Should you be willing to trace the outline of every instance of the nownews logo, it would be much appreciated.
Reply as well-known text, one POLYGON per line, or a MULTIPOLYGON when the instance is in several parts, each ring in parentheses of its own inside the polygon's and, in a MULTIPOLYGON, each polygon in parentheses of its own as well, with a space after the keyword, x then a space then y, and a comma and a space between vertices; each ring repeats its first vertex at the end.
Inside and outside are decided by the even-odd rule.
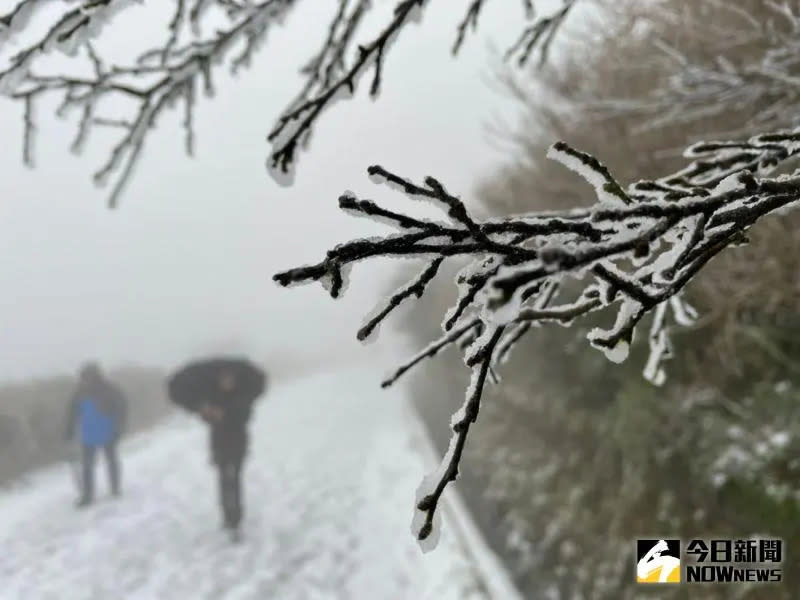
POLYGON ((640 583, 724 583, 774 583, 782 581, 782 569, 776 566, 783 561, 783 542, 779 539, 692 539, 681 554, 681 540, 671 539, 637 540, 637 555, 636 580, 640 583))
POLYGON ((681 582, 680 540, 670 539, 662 539, 660 540, 637 540, 637 557, 636 578, 638 583, 677 583, 681 582))
POLYGON ((782 569, 771 566, 782 562, 782 539, 738 539, 734 540, 726 539, 705 540, 695 539, 690 541, 686 548, 685 555, 693 557, 694 564, 686 566, 686 582, 721 583, 743 582, 754 583, 772 583, 782 581, 782 569), (760 567, 742 566, 760 564, 760 567))

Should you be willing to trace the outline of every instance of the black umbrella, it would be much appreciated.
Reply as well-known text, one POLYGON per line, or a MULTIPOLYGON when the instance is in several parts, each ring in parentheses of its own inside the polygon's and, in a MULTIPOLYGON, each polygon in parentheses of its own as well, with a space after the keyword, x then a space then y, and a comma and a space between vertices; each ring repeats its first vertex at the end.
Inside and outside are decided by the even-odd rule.
POLYGON ((221 378, 227 373, 235 378, 234 390, 226 396, 234 396, 237 402, 251 403, 265 392, 266 377, 263 371, 246 359, 227 357, 220 357, 195 361, 178 370, 167 382, 168 395, 173 402, 191 411, 196 411, 205 403, 218 403, 222 399, 219 384, 221 378))

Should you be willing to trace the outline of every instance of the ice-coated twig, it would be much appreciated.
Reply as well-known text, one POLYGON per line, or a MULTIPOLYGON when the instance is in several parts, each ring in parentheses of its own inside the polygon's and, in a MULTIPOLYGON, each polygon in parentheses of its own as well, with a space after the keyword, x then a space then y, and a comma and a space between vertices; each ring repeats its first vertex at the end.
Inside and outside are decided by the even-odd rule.
POLYGON ((391 311, 398 307, 402 301, 413 296, 421 298, 427 286, 437 274, 439 268, 444 260, 444 257, 436 257, 420 274, 420 275, 394 294, 389 300, 384 308, 373 317, 358 331, 357 336, 358 340, 363 340, 367 338, 380 323, 383 320, 389 315, 391 311))
MULTIPOLYGON (((504 364, 513 349, 516 345, 529 331, 535 322, 534 320, 524 320, 514 325, 503 337, 498 344, 495 361, 498 366, 504 364)), ((542 285, 539 289, 532 288, 531 295, 536 294, 536 299, 534 303, 534 308, 538 310, 545 310, 559 292, 559 285, 557 281, 551 280, 542 285)))
POLYGON ((476 422, 479 413, 481 397, 487 376, 490 372, 494 351, 498 341, 503 333, 503 326, 492 331, 488 340, 476 352, 480 357, 478 364, 472 367, 471 381, 466 393, 465 403, 460 411, 453 416, 452 429, 454 434, 450 444, 450 448, 443 462, 442 472, 435 484, 434 488, 419 501, 416 508, 424 514, 424 519, 417 533, 418 540, 423 541, 429 537, 433 530, 434 515, 444 489, 450 483, 455 481, 458 475, 458 470, 469 431, 471 425, 476 422))
POLYGON ((544 63, 547 59, 549 51, 556 34, 565 21, 570 12, 577 3, 577 0, 562 0, 562 7, 552 15, 536 20, 525 29, 514 44, 506 53, 506 59, 517 56, 517 62, 521 66, 525 65, 534 51, 538 48, 540 52, 540 64, 544 63))
POLYGON ((463 19, 459 24, 457 30, 457 36, 452 49, 454 55, 458 54, 466 38, 468 28, 472 28, 473 33, 477 28, 479 16, 485 0, 472 0, 463 19))
MULTIPOLYGON (((30 107, 35 100, 46 95, 60 95, 59 115, 77 107, 82 112, 72 150, 80 152, 93 126, 113 122, 123 131, 105 163, 96 172, 94 178, 99 185, 114 178, 109 200, 111 208, 116 205, 123 187, 127 183, 140 156, 148 133, 161 115, 178 101, 183 101, 186 152, 191 156, 194 146, 194 107, 197 97, 196 89, 200 84, 208 97, 213 94, 212 65, 220 63, 242 39, 247 49, 264 37, 271 24, 279 22, 295 0, 263 0, 257 3, 216 2, 225 5, 230 23, 210 36, 183 40, 180 35, 188 19, 196 19, 200 9, 198 4, 187 14, 185 0, 178 2, 167 28, 167 38, 162 48, 143 51, 131 65, 105 64, 89 41, 103 23, 129 4, 131 0, 83 0, 80 7, 63 14, 39 42, 11 57, 10 63, 0 74, 0 92, 25 104, 25 148, 30 148, 34 123, 30 116, 30 107), (52 47, 60 48, 77 59, 86 58, 92 67, 92 75, 53 74, 47 76, 36 71, 36 58, 52 47), (98 114, 110 97, 121 97, 133 102, 134 114, 123 118, 98 114)), ((242 63, 241 56, 230 64, 234 70, 242 63)))
MULTIPOLYGON (((113 180, 108 206, 115 206, 141 155, 147 136, 165 112, 181 107, 185 150, 190 157, 195 148, 194 115, 200 90, 211 98, 217 71, 227 67, 234 74, 251 63, 271 27, 282 23, 299 0, 173 0, 163 31, 163 39, 153 47, 139 48, 128 63, 107 64, 91 44, 107 23, 125 18, 129 6, 149 7, 139 0, 18 0, 0 14, 0 93, 22 104, 24 124, 23 151, 27 164, 32 164, 34 122, 30 110, 40 96, 59 96, 59 116, 75 109, 80 115, 71 149, 81 153, 94 126, 116 123, 120 133, 105 164, 94 174, 97 185, 113 180), (44 33, 26 36, 31 15, 44 5, 54 9, 46 17, 44 33), (58 71, 48 70, 41 59, 55 49, 67 57, 58 71), (208 34, 202 33, 204 23, 221 18, 228 20, 208 34), (111 104, 126 114, 101 114, 111 104), (20 42, 12 54, 8 39, 20 42), (112 98, 123 98, 124 102, 106 102, 112 98), (88 62, 92 75, 86 75, 88 62)), ((358 44, 359 28, 375 5, 371 0, 339 0, 317 52, 301 67, 305 80, 300 90, 275 121, 267 137, 271 146, 267 163, 269 173, 280 183, 291 183, 300 149, 307 147, 316 124, 338 99, 353 95, 363 74, 372 72, 369 94, 376 98, 383 82, 383 67, 394 42, 409 25, 419 22, 429 0, 398 0, 390 17, 376 33, 358 44)), ((523 0, 527 28, 540 26, 553 34, 568 12, 562 9, 557 15, 536 16, 531 0, 523 0)), ((462 44, 467 27, 476 28, 483 0, 473 1, 460 27, 454 52, 462 44)), ((538 43, 545 54, 550 37, 543 37, 538 43)), ((449 195, 441 188, 443 200, 449 195)))
MULTIPOLYGON (((433 487, 420 497, 418 538, 423 541, 431 535, 437 503, 447 484, 455 478, 470 424, 476 419, 486 378, 500 379, 495 372, 523 337, 548 322, 568 326, 589 313, 615 315, 611 327, 591 329, 587 340, 614 362, 626 360, 637 328, 650 313, 654 315, 650 333, 650 358, 644 368, 644 376, 657 385, 665 380, 664 362, 670 357, 669 327, 689 325, 696 316, 680 297, 688 282, 715 256, 727 248, 746 242, 745 232, 762 217, 774 211, 796 205, 800 199, 800 173, 772 176, 772 171, 800 153, 800 129, 760 135, 744 141, 701 142, 685 150, 691 162, 681 170, 656 180, 642 180, 624 188, 596 158, 558 142, 549 153, 594 186, 597 202, 587 209, 534 213, 500 219, 476 220, 463 203, 432 176, 418 183, 377 165, 367 170, 375 183, 388 185, 413 200, 425 199, 443 208, 448 222, 432 222, 384 209, 349 192, 340 198, 340 206, 351 213, 377 218, 399 232, 347 242, 333 248, 321 262, 276 274, 273 278, 282 285, 315 281, 342 281, 341 271, 369 257, 396 256, 425 259, 429 265, 416 279, 389 299, 386 307, 368 323, 368 330, 401 301, 423 292, 448 258, 458 256, 472 259, 457 275, 458 297, 442 323, 445 334, 402 365, 382 385, 389 386, 412 367, 452 345, 460 350, 473 374, 462 411, 454 420, 455 434, 440 473, 428 483, 433 487)), ((329 287, 333 297, 340 295, 341 284, 329 287)))
MULTIPOLYGON (((317 90, 313 84, 307 87, 304 95, 293 102, 279 119, 267 137, 274 147, 268 160, 268 169, 279 182, 291 181, 294 167, 296 152, 303 137, 310 134, 314 123, 326 108, 339 98, 353 95, 361 77, 368 69, 373 68, 373 77, 370 89, 370 95, 375 98, 380 90, 384 55, 389 46, 408 23, 419 19, 426 0, 401 0, 395 7, 392 20, 371 42, 358 46, 358 54, 352 64, 337 77, 330 77, 329 81, 323 81, 317 90)), ((335 54, 342 54, 352 38, 350 34, 338 46, 335 54)), ((358 21, 363 11, 356 13, 358 21)))
POLYGON ((427 358, 431 358, 435 356, 442 350, 460 339, 469 335, 472 331, 481 327, 481 321, 477 318, 452 331, 433 342, 397 369, 393 374, 389 376, 381 383, 381 387, 385 388, 392 385, 404 374, 410 369, 427 358))
MULTIPOLYGON (((383 64, 392 44, 409 24, 420 21, 428 0, 400 0, 396 6, 391 21, 369 42, 358 45, 355 55, 347 67, 345 57, 353 42, 353 33, 371 4, 367 0, 360 0, 348 17, 347 10, 348 0, 340 0, 339 10, 333 21, 322 49, 303 70, 307 77, 303 90, 288 106, 268 135, 268 139, 272 144, 272 151, 268 161, 268 170, 275 180, 282 184, 292 183, 297 160, 297 152, 325 110, 341 98, 353 96, 361 77, 372 68, 373 75, 368 94, 374 98, 379 94, 383 76, 383 64)), ((526 30, 536 29, 547 35, 531 37, 525 33, 520 38, 526 42, 526 49, 518 58, 519 65, 524 65, 535 48, 541 48, 543 61, 556 32, 577 0, 564 0, 564 6, 554 14, 536 19, 531 1, 525 0, 523 4, 529 25, 526 30)), ((464 41, 468 27, 476 28, 480 12, 485 0, 473 0, 464 18, 458 27, 453 53, 457 53, 464 41)), ((509 52, 509 57, 518 51, 516 43, 509 52)))

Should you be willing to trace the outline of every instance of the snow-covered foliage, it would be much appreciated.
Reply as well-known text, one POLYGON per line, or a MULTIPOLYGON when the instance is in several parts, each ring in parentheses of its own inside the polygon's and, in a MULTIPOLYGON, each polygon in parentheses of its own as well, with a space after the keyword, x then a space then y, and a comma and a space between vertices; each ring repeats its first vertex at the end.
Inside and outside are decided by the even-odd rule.
MULTIPOLYGON (((682 20, 682 15, 667 3, 652 9, 664 13, 655 17, 671 23, 681 33, 679 37, 654 36, 651 42, 661 50, 661 56, 649 68, 671 74, 665 86, 655 89, 646 97, 634 99, 621 97, 599 103, 602 109, 613 112, 638 112, 649 117, 649 127, 661 127, 669 124, 684 123, 713 118, 734 108, 757 107, 753 112, 747 110, 734 133, 800 125, 798 106, 800 100, 800 5, 794 0, 742 0, 735 2, 708 0, 700 3, 700 11, 707 12, 715 30, 709 35, 706 23, 682 20), (704 58, 697 52, 686 52, 685 47, 693 45, 704 47, 704 58)), ((585 98, 584 104, 597 106, 595 99, 585 98)), ((691 19, 702 18, 702 14, 692 13, 691 19)))
MULTIPOLYGON (((147 135, 162 114, 175 107, 182 107, 187 153, 191 155, 194 144, 194 107, 200 91, 212 97, 214 73, 227 66, 233 74, 249 65, 272 27, 283 24, 288 13, 298 4, 298 0, 171 0, 172 16, 164 26, 163 41, 154 47, 143 47, 129 64, 110 64, 93 46, 106 23, 124 21, 126 9, 135 4, 146 10, 166 3, 145 3, 140 0, 17 0, 7 12, 0 12, 0 95, 19 101, 23 108, 25 127, 23 157, 26 164, 33 165, 34 108, 44 96, 60 95, 59 115, 76 108, 81 114, 72 151, 80 151, 94 127, 109 127, 123 131, 105 164, 95 173, 95 182, 101 185, 113 178, 109 204, 114 207, 142 152, 147 135), (125 116, 107 114, 106 99, 120 97, 133 107, 125 116), (67 58, 66 66, 49 73, 40 59, 55 51, 67 58), (42 34, 28 34, 34 17, 47 23, 42 34), (204 27, 214 31, 204 35, 204 27)), ((398 0, 387 23, 368 39, 357 43, 357 34, 365 16, 377 6, 370 0, 337 0, 335 13, 315 55, 300 69, 306 83, 278 118, 267 136, 271 146, 266 168, 275 181, 285 186, 292 183, 299 151, 308 147, 316 122, 339 100, 352 97, 363 77, 371 74, 368 93, 376 99, 382 85, 383 66, 395 40, 409 25, 421 23, 427 0, 398 0)), ((508 53, 523 65, 536 50, 544 56, 556 32, 577 0, 564 0, 553 14, 535 12, 533 0, 523 0, 523 33, 508 53)), ((454 53, 463 45, 468 26, 475 28, 480 10, 487 0, 473 0, 458 30, 454 53)))
MULTIPOLYGON (((492 393, 466 452, 471 476, 480 473, 478 488, 490 504, 482 508, 499 516, 491 525, 507 538, 505 559, 525 579, 521 589, 531 597, 550 585, 560 588, 555 598, 590 598, 600 600, 638 600, 642 594, 631 582, 630 541, 648 531, 676 531, 689 538, 698 532, 734 531, 743 536, 782 536, 788 546, 796 544, 798 445, 797 389, 787 384, 755 386, 744 403, 718 390, 672 380, 667 388, 655 388, 640 379, 620 376, 621 387, 608 386, 609 380, 583 376, 573 395, 562 386, 576 381, 582 352, 567 354, 570 367, 548 379, 558 361, 536 360, 528 348, 516 354, 512 369, 530 367, 524 375, 516 370, 512 381, 492 393), (581 569, 588 569, 595 577, 575 577, 581 569)), ((741 598, 794 598, 787 583, 783 592, 752 590, 741 598)), ((541 347, 565 337, 563 332, 548 331, 532 344, 541 347)), ((704 600, 730 598, 723 589, 713 587, 696 595, 704 600)), ((654 599, 674 598, 668 590, 654 592, 654 599)))
POLYGON ((440 203, 450 218, 450 223, 433 223, 377 207, 348 193, 339 200, 346 211, 393 221, 399 233, 341 244, 329 251, 324 261, 277 274, 274 278, 281 285, 319 280, 335 282, 328 290, 334 299, 341 295, 342 270, 363 259, 396 256, 415 257, 433 261, 419 277, 393 295, 384 310, 377 311, 370 322, 372 328, 406 297, 420 296, 444 260, 453 257, 470 257, 473 263, 460 272, 458 303, 446 314, 442 337, 427 347, 383 383, 388 386, 409 368, 454 343, 464 348, 464 362, 473 371, 462 408, 452 419, 453 439, 440 471, 416 507, 427 516, 419 522, 418 537, 423 541, 432 533, 437 503, 448 482, 455 480, 469 428, 476 421, 487 377, 499 369, 502 358, 532 329, 550 321, 566 326, 591 313, 615 313, 611 328, 590 330, 589 342, 616 363, 625 360, 637 327, 651 311, 654 315, 650 335, 651 356, 644 373, 656 385, 665 380, 664 361, 670 358, 669 326, 691 324, 696 314, 680 297, 686 285, 710 260, 728 247, 746 243, 745 232, 764 215, 794 205, 800 197, 799 174, 771 176, 775 169, 800 151, 800 129, 760 135, 746 141, 702 142, 689 147, 684 154, 694 160, 679 172, 654 180, 643 180, 624 188, 596 158, 558 142, 549 153, 594 186, 598 202, 587 209, 532 214, 477 222, 462 203, 432 176, 419 185, 376 165, 368 171, 414 199, 424 197, 440 203))

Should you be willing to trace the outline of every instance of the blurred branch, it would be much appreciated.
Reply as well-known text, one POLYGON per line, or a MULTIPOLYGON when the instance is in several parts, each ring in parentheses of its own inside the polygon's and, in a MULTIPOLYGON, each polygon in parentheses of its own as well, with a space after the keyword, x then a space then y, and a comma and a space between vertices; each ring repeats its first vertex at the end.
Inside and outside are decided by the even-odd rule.
MULTIPOLYGON (((109 17, 99 12, 102 7, 115 7, 114 0, 88 1, 79 9, 69 12, 55 24, 38 44, 13 56, 9 66, 0 73, 0 90, 13 99, 22 100, 28 108, 43 96, 54 93, 62 97, 57 113, 64 115, 68 109, 80 108, 82 113, 73 147, 74 152, 80 151, 94 126, 112 123, 123 131, 106 162, 94 175, 95 183, 102 184, 114 178, 108 205, 114 207, 142 152, 147 135, 163 112, 180 100, 185 106, 184 126, 187 153, 192 154, 194 135, 193 110, 199 85, 208 97, 213 94, 212 64, 221 61, 239 40, 245 40, 244 51, 230 63, 233 71, 248 60, 256 44, 292 4, 292 0, 266 0, 257 4, 224 3, 231 25, 220 29, 211 37, 179 43, 180 29, 198 15, 197 10, 187 14, 185 1, 178 2, 168 28, 169 36, 162 49, 144 51, 131 66, 105 65, 88 40, 92 28, 99 25, 93 21, 109 17), (81 47, 94 69, 91 76, 39 75, 33 69, 32 60, 37 52, 47 50, 51 44, 70 46, 66 49, 74 55, 81 47), (112 97, 126 97, 137 107, 130 119, 109 118, 100 114, 102 103, 112 97)), ((30 164, 32 159, 29 150, 34 120, 25 117, 26 162, 30 164)))
MULTIPOLYGON (((120 19, 135 0, 92 0, 40 2, 22 0, 0 16, 0 57, 6 48, 8 39, 26 34, 32 13, 48 4, 46 32, 21 44, 22 49, 7 57, 7 64, 0 68, 0 93, 24 105, 24 162, 33 165, 33 109, 44 95, 60 96, 59 116, 74 108, 81 113, 72 150, 80 153, 95 126, 113 123, 121 133, 106 162, 96 172, 93 179, 99 186, 113 179, 108 205, 115 206, 143 151, 145 140, 163 113, 177 105, 182 107, 186 151, 191 157, 194 147, 194 110, 200 86, 208 97, 213 95, 212 75, 226 65, 233 74, 250 64, 271 25, 280 24, 298 0, 174 0, 162 42, 151 48, 140 50, 132 64, 107 64, 91 44, 105 24, 120 19), (45 74, 38 60, 55 49, 70 58, 67 67, 55 73, 45 74), (133 107, 124 116, 102 114, 102 104, 112 98, 120 98, 133 107), (201 35, 201 26, 207 21, 222 16, 227 21, 210 36, 201 35), (87 64, 93 74, 86 75, 87 64)), ((276 121, 267 137, 272 146, 267 164, 269 173, 280 183, 291 183, 300 148, 307 147, 314 127, 324 111, 341 98, 353 96, 362 75, 371 70, 370 97, 377 98, 383 79, 383 67, 393 42, 409 24, 420 21, 427 0, 398 0, 389 20, 369 42, 356 44, 356 33, 364 18, 375 6, 370 0, 339 0, 319 49, 301 70, 306 82, 276 121)), ((534 48, 540 47, 544 58, 552 38, 576 0, 565 0, 564 6, 556 15, 537 16, 531 0, 524 0, 526 31, 540 31, 539 36, 522 35, 525 47, 517 62, 523 65, 534 48)), ((461 47, 468 26, 475 30, 483 0, 473 1, 459 27, 454 53, 461 47)))
POLYGON ((570 12, 577 3, 577 0, 562 0, 563 7, 552 15, 539 19, 528 26, 522 33, 515 44, 509 49, 506 55, 507 60, 517 54, 517 62, 519 66, 525 65, 534 51, 538 48, 540 52, 540 64, 544 63, 547 59, 549 51, 555 36, 570 12))
POLYGON ((654 34, 650 43, 660 51, 661 58, 649 68, 668 74, 667 82, 641 99, 617 98, 598 101, 587 97, 583 104, 607 115, 629 114, 647 117, 646 128, 668 127, 683 122, 697 122, 718 116, 735 108, 752 107, 750 115, 740 122, 737 129, 727 135, 738 135, 759 128, 797 126, 800 95, 800 9, 794 1, 772 1, 756 2, 746 6, 715 0, 702 0, 715 11, 712 19, 717 29, 711 37, 705 26, 699 27, 692 15, 683 17, 677 9, 668 4, 659 8, 658 15, 675 11, 669 18, 695 45, 708 45, 705 57, 695 52, 686 52, 682 44, 672 41, 673 36, 654 34))

